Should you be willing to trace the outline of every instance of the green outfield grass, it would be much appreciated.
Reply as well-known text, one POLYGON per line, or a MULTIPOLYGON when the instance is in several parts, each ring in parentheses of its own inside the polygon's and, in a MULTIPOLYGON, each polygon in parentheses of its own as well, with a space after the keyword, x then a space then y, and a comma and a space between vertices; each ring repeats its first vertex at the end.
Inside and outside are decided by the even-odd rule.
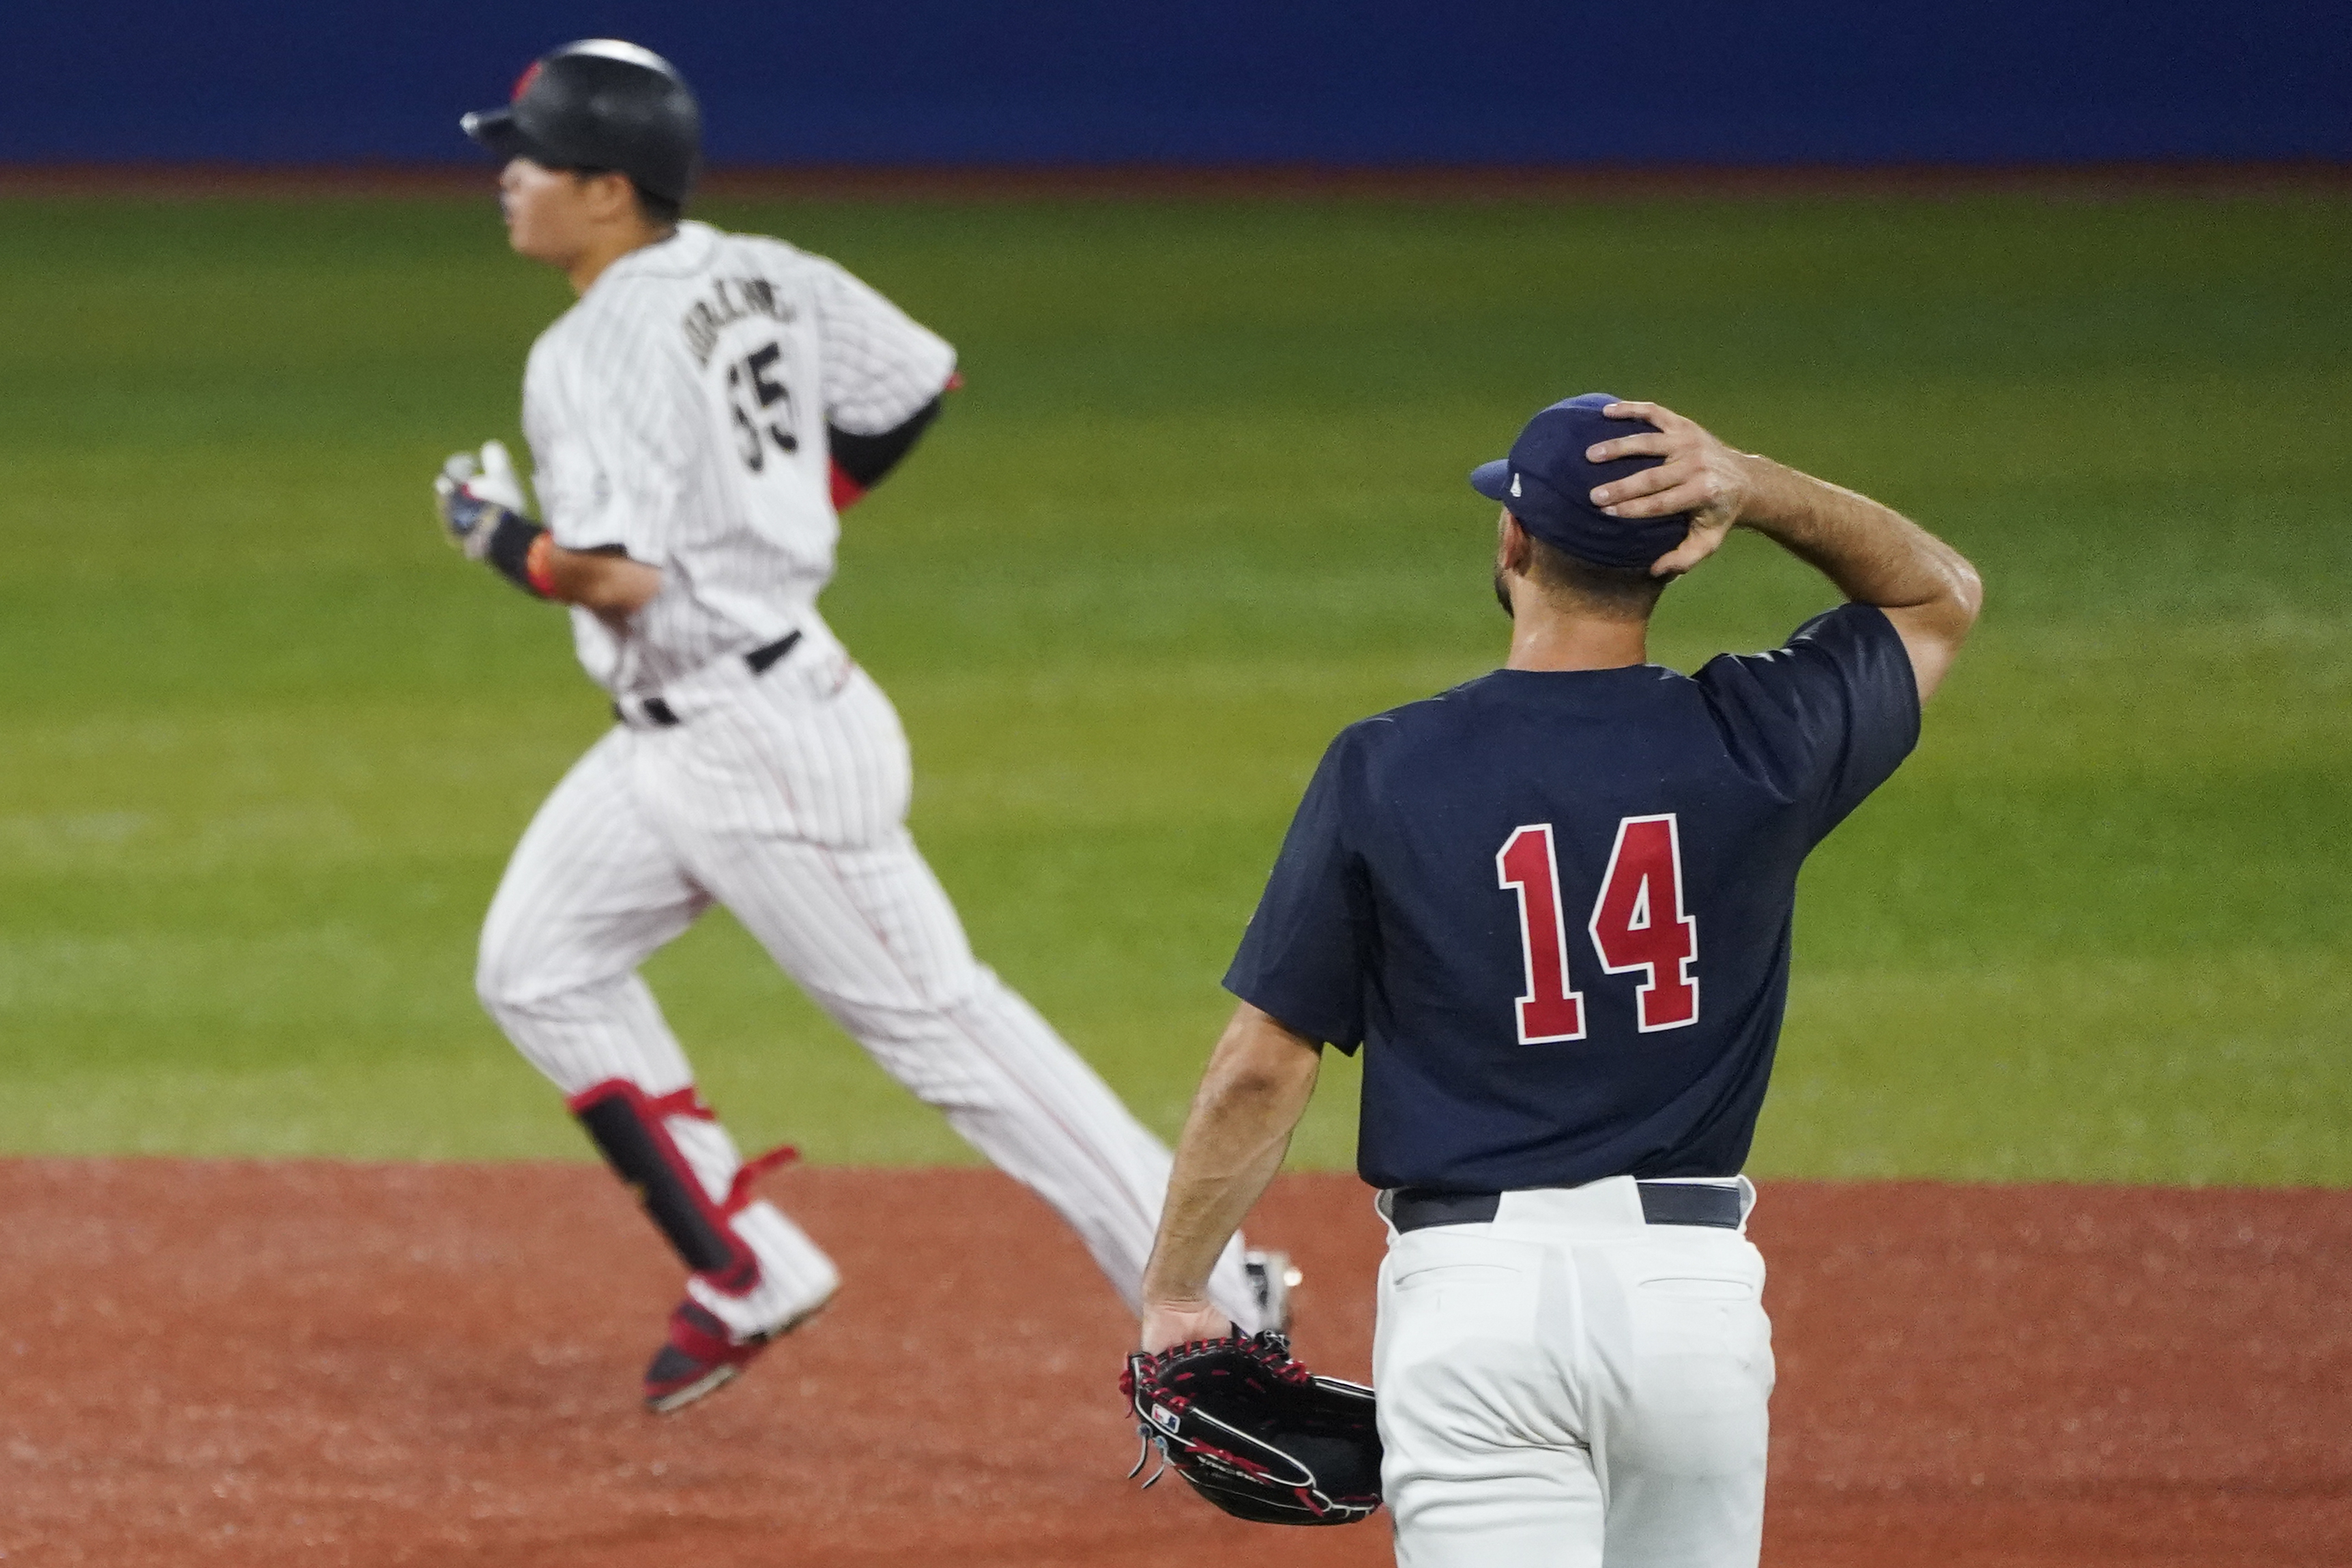
MULTIPOLYGON (((971 384, 910 467, 853 516, 827 613, 901 705, 918 752, 917 830, 990 958, 1160 1128, 1171 1131, 1227 1004, 1215 984, 1308 770, 1339 725, 1490 668, 1505 637, 1486 587, 1492 514, 1461 482, 1541 401, 1594 386, 1666 400, 1748 445, 1879 494, 1949 536, 1984 568, 1991 605, 1913 762, 1817 856, 1807 878, 1790 1018, 1755 1166, 1777 1173, 2352 1184, 2352 921, 2345 900, 2352 799, 2352 201, 2310 198, 2053 205, 2023 198, 1640 205, 1059 205, 733 207, 710 215, 835 255, 960 342, 971 384)), ((522 353, 567 298, 560 281, 509 258, 487 203, 142 204, 0 203, 0 1044, 5 1150, 456 1157, 582 1153, 577 1131, 473 1005, 472 936, 505 855, 537 801, 604 721, 556 616, 461 563, 435 535, 425 484, 445 452, 513 429, 522 353)), ((738 1131, 838 1162, 960 1161, 962 1147, 811 1010, 724 918, 660 956, 651 976, 738 1131)), ((1748 539, 1666 599, 1655 651, 1669 663, 1772 643, 1828 597, 1810 574, 1748 539)), ((1353 1066, 1336 1059, 1297 1157, 1341 1165, 1352 1147, 1353 1066)))

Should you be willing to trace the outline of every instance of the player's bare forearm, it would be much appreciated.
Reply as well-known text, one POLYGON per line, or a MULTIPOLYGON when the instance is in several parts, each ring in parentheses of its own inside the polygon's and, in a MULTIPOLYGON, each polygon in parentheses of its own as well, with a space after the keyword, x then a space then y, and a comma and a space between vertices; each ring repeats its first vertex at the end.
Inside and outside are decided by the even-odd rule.
POLYGON ((544 548, 546 597, 562 603, 580 605, 605 616, 633 616, 659 593, 663 581, 661 570, 619 553, 574 551, 550 542, 544 548))
POLYGON ((1895 510, 1857 492, 1816 479, 1757 454, 1743 454, 1740 458, 1751 473, 1751 488, 1737 522, 1771 538, 1828 576, 1850 600, 1889 609, 1941 609, 1963 634, 1981 596, 1975 570, 1956 550, 1895 510))
POLYGON ((1592 489, 1591 499, 1612 515, 1637 519, 1688 513, 1692 523, 1684 543, 1654 564, 1654 574, 1685 573, 1711 554, 1735 524, 1763 533, 1822 572, 1852 601, 1881 607, 1906 647, 1923 700, 1937 687, 1981 609, 1982 587, 1975 569, 1959 552, 1890 507, 1759 456, 1735 451, 1695 422, 1653 403, 1620 402, 1603 411, 1611 416, 1646 419, 1658 429, 1595 444, 1586 454, 1595 463, 1633 456, 1657 456, 1659 465, 1592 489))
POLYGON ((1294 1131, 1312 1095, 1319 1072, 1321 1047, 1246 1002, 1238 1006, 1210 1060, 1180 1140, 1159 1231, 1142 1282, 1144 1350, 1156 1352, 1171 1344, 1229 1332, 1232 1325, 1207 1301, 1207 1282, 1219 1256, 1279 1169, 1294 1131))
POLYGON ((1923 701, 1936 690, 1981 610, 1982 586, 1975 569, 1957 550, 1898 512, 1869 498, 1755 455, 1742 455, 1753 485, 1738 523, 1762 533, 1822 572, 1853 602, 1880 606, 1907 647, 1923 701))

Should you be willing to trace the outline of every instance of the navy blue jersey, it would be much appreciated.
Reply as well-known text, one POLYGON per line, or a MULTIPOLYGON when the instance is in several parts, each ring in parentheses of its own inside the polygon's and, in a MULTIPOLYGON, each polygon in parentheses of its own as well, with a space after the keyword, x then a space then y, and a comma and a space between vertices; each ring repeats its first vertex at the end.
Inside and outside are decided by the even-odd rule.
POLYGON ((1729 1176, 1743 1166, 1763 1098, 1785 1002, 1796 879, 1806 853, 1896 767, 1916 742, 1919 701, 1906 649, 1880 609, 1850 605, 1817 617, 1769 654, 1718 657, 1692 678, 1655 665, 1568 673, 1501 670, 1351 726, 1331 744, 1305 795, 1225 985, 1296 1032, 1365 1056, 1359 1167, 1369 1183, 1472 1192, 1576 1184, 1609 1176, 1729 1176))

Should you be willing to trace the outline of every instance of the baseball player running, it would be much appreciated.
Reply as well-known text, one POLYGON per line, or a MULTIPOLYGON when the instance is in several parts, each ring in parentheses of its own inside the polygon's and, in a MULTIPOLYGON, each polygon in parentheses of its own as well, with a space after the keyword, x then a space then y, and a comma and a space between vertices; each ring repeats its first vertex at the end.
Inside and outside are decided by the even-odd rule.
POLYGON ((1194 1100, 1145 1289, 1145 1350, 1223 1332, 1210 1275, 1237 1221, 1272 1176, 1316 1080, 1321 1044, 1365 1051, 1359 1164, 1391 1231, 1380 1281, 1374 1360, 1384 1490, 1407 1568, 1728 1568, 1759 1561, 1772 1368, 1760 1258, 1743 1232, 1755 1191, 1742 1174, 1784 1007, 1796 878, 1805 855, 1896 767, 1979 610, 1979 579, 1956 552, 1885 506, 1726 445, 1665 408, 1592 394, 1545 408, 1472 486, 1502 504, 1495 585, 1514 626, 1505 668, 1355 725, 1334 741, 1308 787, 1225 983, 1241 999, 1194 1100), (1647 621, 1663 589, 1711 554, 1734 525, 1757 530, 1822 572, 1847 599, 1766 655, 1717 658, 1691 679, 1644 661, 1647 621))
MULTIPOLYGON (((562 1090, 585 1130, 691 1272, 644 1384, 650 1408, 673 1411, 724 1384, 769 1342, 824 1307, 839 1283, 834 1263, 751 1183, 788 1151, 747 1163, 710 1110, 637 966, 715 901, 728 906, 789 973, 892 1075, 1067 1218, 1118 1289, 1134 1304, 1170 1165, 1167 1152, 1042 1018, 972 955, 955 911, 908 834, 908 747, 892 706, 828 628, 815 604, 833 570, 839 512, 893 469, 937 413, 956 372, 953 350, 836 264, 770 238, 729 234, 680 217, 698 165, 699 109, 669 64, 634 44, 593 39, 554 50, 529 68, 509 105, 465 117, 466 132, 506 162, 499 184, 512 248, 566 273, 581 298, 533 345, 522 409, 543 521, 531 521, 513 465, 497 443, 452 459, 436 486, 445 523, 462 548, 537 597, 569 605, 579 659, 610 696, 618 723, 573 766, 531 822, 506 870, 482 932, 478 984, 484 1004, 521 1052, 562 1090)), ((1237 1244, 1220 1252, 1211 1287, 1221 1308, 1254 1323, 1283 1315, 1284 1260, 1245 1258, 1237 1244)))

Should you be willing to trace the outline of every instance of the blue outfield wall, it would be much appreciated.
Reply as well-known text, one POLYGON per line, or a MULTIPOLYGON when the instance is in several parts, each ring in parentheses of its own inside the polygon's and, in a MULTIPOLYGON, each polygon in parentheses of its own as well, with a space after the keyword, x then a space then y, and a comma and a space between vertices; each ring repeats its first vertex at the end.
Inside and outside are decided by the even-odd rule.
POLYGON ((463 161, 454 117, 502 97, 524 62, 554 42, 599 34, 635 37, 676 59, 705 98, 714 162, 762 165, 1446 164, 1879 164, 2310 159, 2352 163, 2352 10, 2331 4, 1957 0, 1927 6, 1891 0, 1666 0, 1641 5, 1569 0, 114 0, 103 5, 10 0, 0 17, 0 162, 225 161, 262 164, 463 161))

